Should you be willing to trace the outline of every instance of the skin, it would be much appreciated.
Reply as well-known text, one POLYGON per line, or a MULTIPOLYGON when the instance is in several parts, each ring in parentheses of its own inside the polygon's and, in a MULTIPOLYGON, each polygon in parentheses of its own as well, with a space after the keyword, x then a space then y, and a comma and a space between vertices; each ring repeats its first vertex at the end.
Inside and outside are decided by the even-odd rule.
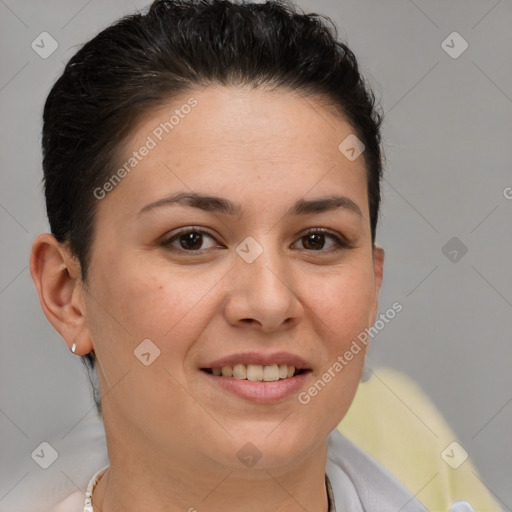
POLYGON ((40 235, 34 242, 30 268, 45 314, 70 347, 75 342, 79 356, 95 350, 110 463, 93 496, 93 506, 103 512, 147 510, 160 511, 270 511, 327 511, 327 499, 324 481, 328 434, 340 423, 354 398, 364 364, 364 349, 305 406, 298 401, 297 394, 275 403, 254 403, 217 387, 199 369, 219 357, 250 351, 270 353, 284 350, 301 356, 312 370, 300 391, 305 391, 347 350, 360 332, 371 326, 377 317, 384 258, 382 248, 372 246, 364 155, 351 162, 338 151, 338 144, 355 131, 344 119, 326 111, 316 99, 286 92, 209 86, 178 98, 142 119, 127 144, 122 162, 141 146, 157 125, 193 96, 199 103, 97 206, 96 230, 87 282, 81 283, 79 263, 49 234, 40 235), (241 204, 241 216, 207 212, 187 206, 164 206, 139 214, 142 207, 178 191, 217 195, 241 204), (333 194, 345 195, 359 207, 361 216, 346 208, 298 216, 282 216, 297 199, 314 199, 333 194), (202 254, 194 254, 176 238, 172 245, 163 246, 161 241, 187 226, 204 229, 202 254), (150 339, 160 349, 160 355, 147 367, 133 354, 143 339, 150 339), (238 245, 250 235, 264 250, 251 264, 235 252, 238 245), (304 233, 312 228, 325 228, 348 239, 351 248, 338 248, 329 234, 313 242, 304 233), (262 458, 251 469, 242 464, 236 454, 248 441, 258 448, 262 458))

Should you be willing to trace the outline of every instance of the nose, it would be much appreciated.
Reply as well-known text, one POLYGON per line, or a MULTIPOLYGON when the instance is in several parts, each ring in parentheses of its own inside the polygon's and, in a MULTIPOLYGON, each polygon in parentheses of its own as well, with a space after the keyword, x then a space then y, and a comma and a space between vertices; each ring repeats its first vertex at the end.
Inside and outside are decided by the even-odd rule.
POLYGON ((251 262, 236 254, 225 303, 225 316, 228 322, 236 327, 249 326, 256 328, 265 333, 288 329, 297 324, 304 312, 303 306, 297 292, 293 274, 293 270, 286 256, 280 253, 274 244, 269 243, 259 244, 263 249, 261 253, 255 260, 251 262))

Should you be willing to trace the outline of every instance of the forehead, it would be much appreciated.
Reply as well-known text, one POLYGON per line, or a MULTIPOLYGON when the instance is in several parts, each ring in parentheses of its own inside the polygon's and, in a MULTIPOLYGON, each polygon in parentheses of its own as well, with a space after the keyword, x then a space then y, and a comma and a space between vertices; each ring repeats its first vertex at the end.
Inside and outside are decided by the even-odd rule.
POLYGON ((280 90, 273 91, 238 87, 210 87, 202 90, 192 90, 149 113, 139 122, 125 146, 118 163, 119 168, 124 168, 123 179, 110 194, 109 203, 117 200, 133 207, 157 200, 179 189, 221 195, 241 203, 255 195, 268 197, 272 195, 277 202, 289 202, 287 198, 329 193, 336 187, 340 193, 353 194, 363 212, 367 209, 364 155, 350 160, 343 151, 345 141, 354 137, 354 128, 339 115, 334 115, 312 97, 280 90))

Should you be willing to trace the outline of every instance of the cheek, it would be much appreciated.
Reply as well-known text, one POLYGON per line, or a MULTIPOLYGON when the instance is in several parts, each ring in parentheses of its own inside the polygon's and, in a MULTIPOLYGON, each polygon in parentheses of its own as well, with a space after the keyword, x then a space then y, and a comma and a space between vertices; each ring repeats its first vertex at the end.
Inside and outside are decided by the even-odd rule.
POLYGON ((189 425, 183 424, 186 418, 169 420, 169 403, 175 411, 190 408, 190 397, 177 382, 184 381, 184 362, 190 349, 207 325, 211 312, 206 312, 207 302, 204 298, 219 279, 203 274, 180 273, 165 267, 142 268, 119 261, 116 266, 104 267, 103 275, 96 274, 91 288, 94 298, 90 298, 88 306, 90 319, 94 323, 90 327, 98 359, 101 363, 101 378, 106 389, 116 389, 113 393, 107 395, 105 405, 129 419, 135 410, 140 418, 158 415, 154 424, 169 424, 169 432, 178 439, 180 432, 189 430, 189 425), (151 344, 140 345, 147 339, 151 340, 160 351, 155 362, 147 366, 135 356, 149 351, 151 355, 153 348, 151 344), (164 405, 161 409, 154 406, 157 402, 164 405))
POLYGON ((327 333, 326 338, 332 340, 335 346, 339 347, 350 341, 346 337, 355 336, 366 328, 370 326, 375 297, 374 290, 373 272, 370 266, 366 264, 356 263, 337 270, 330 278, 326 278, 316 281, 315 285, 310 283, 310 291, 307 292, 309 305, 314 315, 323 322, 327 333))
POLYGON ((135 259, 131 261, 118 260, 116 265, 104 266, 103 274, 95 276, 95 290, 103 307, 95 307, 94 315, 98 314, 102 319, 100 329, 111 338, 113 331, 117 333, 112 341, 126 344, 126 333, 130 334, 132 351, 143 339, 151 339, 161 350, 163 355, 172 349, 173 356, 178 356, 198 335, 208 321, 207 304, 207 297, 222 276, 213 272, 171 268, 164 265, 155 266, 141 265, 135 259), (110 333, 104 332, 108 328, 110 333))
POLYGON ((334 428, 347 411, 353 399, 359 383, 367 346, 364 341, 365 329, 370 328, 374 301, 374 292, 373 269, 366 263, 360 261, 340 269, 331 278, 318 281, 318 286, 310 288, 315 290, 308 295, 319 335, 323 341, 322 367, 315 376, 315 383, 306 392, 301 403, 312 400, 318 414, 334 428))

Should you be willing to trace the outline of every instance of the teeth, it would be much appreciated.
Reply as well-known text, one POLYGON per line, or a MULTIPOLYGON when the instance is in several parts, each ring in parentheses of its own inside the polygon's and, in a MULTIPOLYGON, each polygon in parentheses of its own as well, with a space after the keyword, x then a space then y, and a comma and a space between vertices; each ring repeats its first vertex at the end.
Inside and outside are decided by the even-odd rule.
POLYGON ((224 366, 221 368, 211 368, 212 374, 217 376, 232 377, 241 380, 247 380, 255 382, 261 381, 270 382, 282 379, 293 377, 295 373, 295 367, 284 364, 276 365, 278 364, 263 366, 264 365, 248 364, 249 365, 239 364, 232 366, 224 366))
POLYGON ((233 367, 233 376, 237 379, 246 379, 247 377, 247 370, 246 365, 240 364, 238 364, 233 367))
POLYGON ((231 366, 225 366, 221 368, 222 376, 229 377, 233 376, 233 370, 231 366))
POLYGON ((265 366, 263 369, 263 380, 266 381, 275 381, 279 380, 279 369, 278 365, 273 365, 271 366, 265 366))
POLYGON ((263 380, 264 376, 264 371, 262 366, 260 365, 256 365, 250 364, 248 365, 247 366, 247 380, 254 381, 259 381, 263 380))

